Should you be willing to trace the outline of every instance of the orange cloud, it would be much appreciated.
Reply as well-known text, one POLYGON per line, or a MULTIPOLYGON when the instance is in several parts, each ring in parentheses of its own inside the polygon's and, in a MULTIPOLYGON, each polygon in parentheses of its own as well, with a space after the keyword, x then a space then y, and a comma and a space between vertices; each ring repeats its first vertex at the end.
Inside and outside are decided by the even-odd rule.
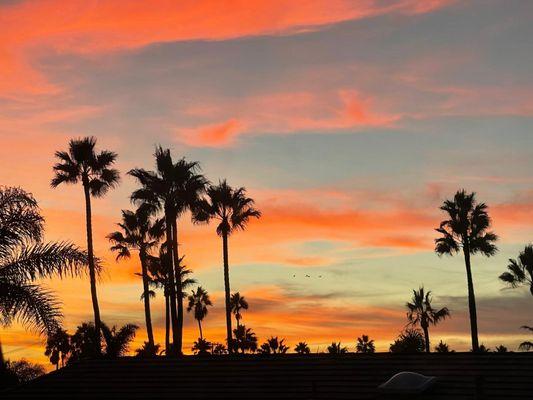
POLYGON ((227 121, 219 124, 213 124, 191 129, 183 129, 179 131, 179 134, 188 145, 197 146, 220 147, 224 147, 233 144, 237 136, 244 128, 243 124, 236 119, 231 119, 227 121))
POLYGON ((246 2, 235 0, 223 2, 214 0, 192 1, 180 1, 160 0, 156 2, 131 2, 127 1, 95 2, 72 1, 67 4, 59 0, 46 0, 38 2, 25 1, 1 6, 0 21, 2 28, 0 35, 0 61, 0 74, 5 78, 0 85, 0 93, 43 93, 57 91, 34 67, 32 59, 51 52, 87 54, 136 48, 159 42, 191 40, 223 40, 253 35, 276 34, 292 34, 347 20, 359 19, 392 12, 412 14, 429 12, 449 4, 452 0, 429 1, 421 0, 395 0, 386 4, 376 0, 367 0, 355 2, 346 0, 274 1, 258 0, 246 2))

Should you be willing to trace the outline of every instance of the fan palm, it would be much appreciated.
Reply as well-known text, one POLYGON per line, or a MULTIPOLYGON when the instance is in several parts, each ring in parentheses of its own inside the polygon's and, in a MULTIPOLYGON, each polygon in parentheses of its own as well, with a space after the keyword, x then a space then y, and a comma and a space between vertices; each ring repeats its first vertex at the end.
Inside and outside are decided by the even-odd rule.
POLYGON ((448 219, 442 221, 436 231, 442 235, 435 240, 435 250, 438 255, 454 255, 462 250, 466 269, 472 344, 473 351, 479 351, 476 303, 471 266, 471 255, 479 253, 488 257, 493 256, 498 251, 495 243, 498 238, 496 234, 488 230, 491 224, 491 220, 488 214, 486 204, 477 202, 475 193, 466 194, 465 189, 457 192, 452 200, 445 200, 440 209, 447 214, 448 219))
POLYGON ((310 353, 310 349, 306 342, 299 342, 294 349, 296 353, 301 355, 308 354, 310 353))
POLYGON ((48 337, 45 351, 45 355, 49 357, 51 363, 56 366, 56 370, 59 368, 60 362, 62 367, 65 365, 65 360, 70 352, 71 350, 70 337, 66 331, 60 328, 59 328, 48 337))
POLYGON ((102 322, 102 336, 105 342, 106 347, 105 356, 108 358, 115 358, 123 356, 127 353, 130 343, 134 339, 138 326, 133 324, 127 324, 118 329, 114 326, 110 328, 102 322))
POLYGON ((173 273, 168 274, 170 290, 170 300, 173 337, 173 351, 178 354, 182 354, 183 308, 183 288, 178 280, 179 272, 179 260, 177 219, 187 210, 197 210, 201 195, 205 190, 206 180, 199 172, 199 164, 195 162, 189 162, 184 159, 174 162, 169 150, 158 147, 155 154, 157 171, 153 172, 142 169, 135 169, 128 171, 130 175, 136 178, 142 187, 134 192, 131 197, 134 202, 141 203, 147 203, 153 206, 156 210, 164 212, 166 227, 165 236, 170 255, 173 273))
POLYGON ((149 347, 153 349, 155 344, 154 339, 151 319, 150 300, 150 294, 148 270, 148 258, 150 250, 158 244, 158 240, 163 236, 164 228, 164 220, 160 219, 154 221, 151 217, 151 207, 148 205, 141 205, 136 211, 122 210, 122 222, 117 225, 123 230, 108 234, 108 238, 113 245, 110 249, 118 253, 117 260, 123 258, 129 258, 131 255, 130 250, 137 250, 139 254, 143 287, 143 293, 142 298, 144 302, 145 318, 149 347))
POLYGON ((188 297, 188 301, 187 312, 194 311, 194 318, 197 320, 200 334, 200 339, 203 340, 203 336, 201 322, 205 317, 208 313, 208 306, 212 306, 212 303, 206 290, 199 286, 196 291, 192 291, 188 297))
POLYGON ((441 321, 450 316, 449 310, 445 307, 438 310, 434 309, 431 303, 432 302, 431 291, 427 291, 427 294, 422 286, 417 290, 413 290, 413 296, 411 302, 405 303, 408 310, 407 315, 410 324, 414 326, 419 325, 423 331, 425 339, 425 346, 426 352, 430 353, 429 325, 436 325, 441 321))
POLYGON ((80 275, 86 271, 87 261, 87 254, 68 242, 43 243, 44 221, 41 215, 36 201, 32 195, 19 188, 0 187, 0 325, 8 326, 16 319, 28 328, 37 330, 41 333, 51 334, 58 328, 61 316, 60 305, 53 293, 34 281, 41 278, 70 275, 80 275))
POLYGON ((202 212, 196 213, 196 221, 208 221, 215 218, 219 223, 216 229, 217 234, 222 237, 223 245, 224 282, 225 290, 225 302, 227 337, 228 346, 232 340, 230 287, 229 272, 228 237, 237 230, 244 230, 247 224, 251 218, 259 218, 262 214, 254 208, 254 200, 246 196, 246 189, 242 187, 238 188, 231 188, 224 179, 215 186, 210 186, 207 190, 207 195, 208 199, 202 204, 202 212))
POLYGON ((280 339, 276 336, 277 337, 271 337, 264 343, 263 343, 258 351, 262 354, 285 354, 289 350, 289 346, 285 345, 285 339, 280 339))
POLYGON ((240 321, 242 318, 241 310, 248 310, 249 306, 248 302, 247 301, 244 297, 245 296, 241 296, 239 292, 235 292, 237 293, 232 294, 230 300, 230 306, 231 312, 235 315, 237 326, 237 328, 240 324, 240 321))
POLYGON ((255 352, 257 349, 257 339, 256 335, 251 328, 248 328, 244 325, 239 325, 233 332, 235 336, 235 340, 230 342, 233 349, 229 350, 231 352, 241 350, 243 355, 246 351, 255 352))
POLYGON ((334 355, 346 354, 349 352, 348 351, 347 347, 342 346, 341 343, 342 342, 332 342, 332 343, 327 349, 328 353, 334 355))
POLYGON ((517 259, 509 259, 508 270, 500 275, 499 279, 505 282, 514 288, 515 288, 521 285, 525 285, 529 286, 530 293, 533 295, 533 245, 529 244, 525 248, 519 255, 517 259))
POLYGON ((375 347, 374 340, 369 339, 368 335, 363 334, 362 336, 357 338, 356 351, 358 353, 364 353, 368 354, 371 353, 375 353, 375 347))
POLYGON ((116 160, 118 154, 105 150, 97 153, 95 149, 97 138, 91 137, 84 138, 70 140, 68 151, 56 151, 55 156, 60 161, 53 166, 55 175, 51 182, 51 186, 55 188, 62 184, 73 184, 82 183, 85 198, 87 245, 91 294, 96 332, 100 332, 101 321, 96 288, 96 270, 93 246, 91 196, 99 198, 105 195, 111 189, 117 186, 119 179, 119 172, 112 167, 116 160))

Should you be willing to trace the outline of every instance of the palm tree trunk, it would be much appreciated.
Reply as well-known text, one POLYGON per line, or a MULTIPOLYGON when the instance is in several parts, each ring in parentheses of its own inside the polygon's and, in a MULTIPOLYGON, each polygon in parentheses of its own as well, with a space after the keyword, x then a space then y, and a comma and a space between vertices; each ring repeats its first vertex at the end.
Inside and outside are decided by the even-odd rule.
POLYGON ((177 317, 176 312, 176 299, 174 265, 173 257, 173 253, 172 228, 172 217, 166 213, 166 232, 168 255, 170 261, 169 265, 171 269, 168 271, 170 303, 170 311, 172 327, 173 346, 172 347, 172 355, 176 355, 176 346, 179 342, 178 329, 177 317))
POLYGON ((477 315, 475 297, 473 281, 471 267, 470 256, 470 252, 468 240, 465 240, 463 250, 465 262, 467 278, 468 294, 469 310, 471 330, 472 346, 472 350, 475 352, 479 350, 478 335, 477 319, 477 315))
POLYGON ((176 281, 177 312, 178 340, 174 345, 178 354, 181 355, 182 353, 183 323, 184 314, 183 309, 183 292, 181 272, 181 267, 179 264, 178 239, 177 223, 175 217, 172 222, 173 238, 173 247, 175 267, 176 281))
POLYGON ((170 349, 170 301, 168 293, 168 289, 165 288, 165 354, 167 354, 167 356, 170 349))
POLYGON ((223 252, 224 274, 225 296, 225 302, 227 337, 228 351, 231 352, 232 350, 232 327, 230 303, 230 289, 229 272, 228 249, 228 236, 226 232, 223 232, 222 236, 223 242, 223 252))
POLYGON ((151 349, 154 349, 154 339, 152 326, 150 304, 150 298, 148 278, 148 274, 146 262, 146 250, 143 248, 141 248, 139 254, 141 265, 142 273, 143 289, 143 293, 145 316, 145 320, 148 339, 149 344, 151 349))
POLYGON ((204 340, 203 339, 203 335, 202 330, 201 322, 198 318, 197 322, 198 320, 199 331, 200 335, 200 339, 204 340))
POLYGON ((423 326, 422 328, 424 333, 425 339, 425 349, 427 353, 430 353, 430 340, 428 326, 423 326))
MULTIPOLYGON (((96 282, 96 276, 94 260, 94 256, 92 232, 92 220, 91 201, 88 183, 86 180, 83 185, 85 198, 86 212, 86 220, 87 242, 89 271, 91 295, 94 315, 95 327, 95 331, 99 338, 101 329, 101 322, 100 313, 97 295, 96 282)), ((96 349, 99 354, 101 352, 100 341, 96 339, 96 349)))

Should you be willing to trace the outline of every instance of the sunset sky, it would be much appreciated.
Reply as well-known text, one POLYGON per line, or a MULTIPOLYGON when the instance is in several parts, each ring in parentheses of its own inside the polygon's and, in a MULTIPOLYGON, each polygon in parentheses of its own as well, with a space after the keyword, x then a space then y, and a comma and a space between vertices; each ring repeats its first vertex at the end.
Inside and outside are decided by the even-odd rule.
MULTIPOLYGON (((32 191, 44 211, 48 240, 70 240, 85 248, 83 192, 80 186, 50 189, 54 151, 65 149, 70 138, 95 135, 100 149, 116 150, 122 178, 120 187, 93 203, 95 248, 107 267, 98 288, 103 321, 110 325, 131 322, 141 325, 133 349, 145 339, 138 260, 115 262, 105 235, 114 230, 122 209, 131 208, 129 197, 136 184, 125 172, 134 167, 152 168, 155 144, 171 147, 174 156, 198 161, 212 183, 226 177, 231 185, 245 186, 264 216, 230 239, 231 290, 241 292, 251 304, 243 319, 263 339, 271 335, 285 336, 290 345, 305 339, 313 351, 322 350, 335 339, 354 349, 357 336, 369 334, 383 352, 406 323, 404 304, 420 284, 434 292, 434 304, 449 307, 453 317, 430 331, 435 346, 441 338, 457 350, 469 350, 470 342, 463 258, 439 258, 434 252, 435 229, 443 216, 437 207, 460 187, 478 193, 479 199, 489 204, 501 251, 494 258, 473 257, 481 342, 491 347, 503 343, 513 350, 529 335, 518 328, 531 321, 532 297, 526 289, 507 290, 497 277, 533 237, 533 2, 522 0, 413 0, 95 1, 34 1, 0 0, 0 183, 32 191)), ((207 339, 225 341, 221 244, 213 226, 193 226, 186 215, 180 222, 180 249, 199 283, 210 292, 215 304, 204 322, 207 339)), ((80 322, 92 319, 88 279, 46 281, 62 299, 66 328, 72 333, 80 322)), ((26 357, 46 364, 42 338, 15 325, 0 332, 6 358, 26 357)), ((158 343, 164 343, 163 295, 159 292, 152 306, 158 343)), ((199 336, 191 315, 186 316, 185 349, 199 336)))

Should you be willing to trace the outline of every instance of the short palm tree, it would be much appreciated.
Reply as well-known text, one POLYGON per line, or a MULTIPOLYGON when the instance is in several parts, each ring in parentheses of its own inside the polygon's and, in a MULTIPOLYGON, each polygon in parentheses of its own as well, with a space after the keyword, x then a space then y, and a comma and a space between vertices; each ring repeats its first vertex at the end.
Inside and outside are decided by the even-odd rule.
POLYGON ((105 342, 105 357, 110 358, 117 358, 126 354, 129 348, 130 343, 134 339, 138 326, 133 324, 127 324, 118 329, 114 326, 110 329, 106 324, 102 323, 102 336, 105 342))
POLYGON ((166 225, 165 236, 173 273, 168 273, 170 293, 169 292, 173 337, 173 353, 182 354, 183 318, 183 288, 177 278, 179 274, 179 260, 177 219, 188 210, 195 211, 198 207, 201 195, 204 193, 207 182, 204 176, 198 173, 200 167, 197 162, 189 162, 184 159, 174 162, 169 150, 158 146, 155 154, 157 170, 155 172, 142 169, 135 169, 128 171, 130 175, 136 178, 142 187, 132 193, 131 198, 136 203, 146 203, 152 205, 156 211, 163 211, 166 225))
POLYGON ((91 137, 70 140, 68 151, 58 151, 54 154, 59 161, 54 166, 55 175, 50 184, 54 188, 62 184, 75 184, 82 183, 85 199, 87 245, 91 294, 96 332, 100 331, 101 322, 96 285, 96 269, 94 252, 93 248, 92 215, 91 197, 102 197, 111 189, 117 186, 119 181, 119 174, 117 170, 112 168, 118 154, 105 150, 97 153, 95 149, 97 138, 91 137))
POLYGON ((0 187, 0 326, 8 326, 14 321, 18 321, 28 328, 34 329, 43 334, 52 334, 58 329, 61 316, 60 305, 53 293, 34 281, 43 278, 81 275, 87 271, 87 254, 68 242, 43 242, 44 222, 36 201, 32 195, 19 188, 0 187))
POLYGON ((422 329, 425 339, 425 346, 426 352, 430 353, 429 325, 436 325, 441 321, 450 316, 449 308, 434 309, 432 305, 432 300, 431 291, 425 292, 424 288, 422 287, 417 290, 413 290, 413 296, 411 302, 406 303, 407 310, 407 317, 410 324, 414 326, 419 325, 422 329))
POLYGON ((71 350, 70 337, 66 331, 60 328, 58 329, 48 336, 47 342, 46 344, 45 355, 49 357, 51 363, 56 366, 56 370, 58 369, 60 364, 63 368, 66 359, 71 350))
MULTIPOLYGON (((519 346, 519 350, 530 351, 532 348, 533 350, 533 342, 531 341, 523 341, 519 346)), ((533 327, 524 325, 521 328, 528 331, 533 332, 533 327)))
POLYGON ((188 297, 188 301, 187 312, 193 311, 195 320, 197 320, 200 334, 200 339, 203 340, 203 335, 201 323, 202 321, 208 313, 208 306, 212 306, 212 303, 206 290, 199 286, 196 291, 192 291, 188 297))
POLYGON ((154 220, 151 216, 152 208, 146 204, 140 206, 136 211, 122 210, 122 221, 117 225, 122 229, 108 235, 108 238, 113 245, 110 250, 117 252, 117 260, 131 257, 130 251, 134 250, 138 251, 141 268, 141 274, 143 286, 143 293, 142 297, 144 304, 145 318, 149 347, 154 348, 155 343, 153 334, 150 305, 150 294, 148 268, 148 259, 150 251, 157 245, 164 232, 164 220, 154 220))
POLYGON ((301 355, 308 354, 310 353, 310 349, 306 342, 299 342, 294 349, 296 353, 301 355))
POLYGON ((358 353, 363 353, 368 354, 375 353, 375 347, 374 340, 369 339, 368 335, 363 334, 362 336, 357 338, 356 351, 358 353))
POLYGON ((347 347, 342 346, 341 343, 342 342, 332 342, 332 343, 327 349, 328 353, 334 355, 346 354, 349 352, 348 351, 347 347))
POLYGON ((477 202, 475 193, 466 194, 465 190, 459 190, 452 200, 446 200, 440 208, 447 214, 448 219, 444 220, 436 230, 441 236, 435 240, 435 250, 438 255, 454 255, 461 251, 463 252, 467 278, 469 309, 473 352, 479 350, 476 304, 471 266, 471 256, 478 253, 488 257, 495 255, 497 251, 495 243, 498 238, 496 234, 488 230, 491 224, 491 220, 488 214, 486 204, 477 202))
POLYGON ((248 328, 244 325, 239 325, 233 332, 235 336, 235 340, 231 342, 232 349, 228 351, 235 352, 240 349, 243 355, 247 351, 254 353, 257 349, 257 339, 256 335, 251 328, 248 328))
POLYGON ((239 292, 235 292, 237 293, 232 294, 230 300, 230 306, 231 312, 235 315, 237 326, 237 328, 240 324, 240 321, 242 318, 241 310, 248 310, 249 306, 248 302, 247 301, 244 297, 245 296, 241 296, 239 292))
POLYGON ((277 337, 271 337, 264 343, 260 347, 259 352, 262 354, 285 354, 289 350, 289 346, 285 345, 285 339, 280 339, 276 336, 277 337))
POLYGON ((201 355, 208 355, 212 349, 213 346, 212 343, 203 338, 199 338, 198 340, 194 342, 192 347, 191 350, 192 350, 194 354, 201 355))
POLYGON ((227 340, 229 348, 231 348, 232 336, 231 309, 229 269, 228 239, 231 234, 238 230, 244 230, 246 226, 251 218, 260 218, 261 212, 254 208, 254 200, 246 196, 246 188, 231 188, 224 179, 215 186, 210 186, 207 190, 207 199, 202 206, 202 212, 196 212, 196 221, 207 221, 214 219, 219 222, 216 229, 217 234, 222 237, 223 245, 223 260, 224 276, 225 296, 226 328, 227 340))
POLYGON ((505 282, 514 288, 523 285, 529 286, 530 293, 533 295, 533 245, 529 243, 519 255, 517 259, 509 259, 508 270, 500 275, 499 279, 505 282))

